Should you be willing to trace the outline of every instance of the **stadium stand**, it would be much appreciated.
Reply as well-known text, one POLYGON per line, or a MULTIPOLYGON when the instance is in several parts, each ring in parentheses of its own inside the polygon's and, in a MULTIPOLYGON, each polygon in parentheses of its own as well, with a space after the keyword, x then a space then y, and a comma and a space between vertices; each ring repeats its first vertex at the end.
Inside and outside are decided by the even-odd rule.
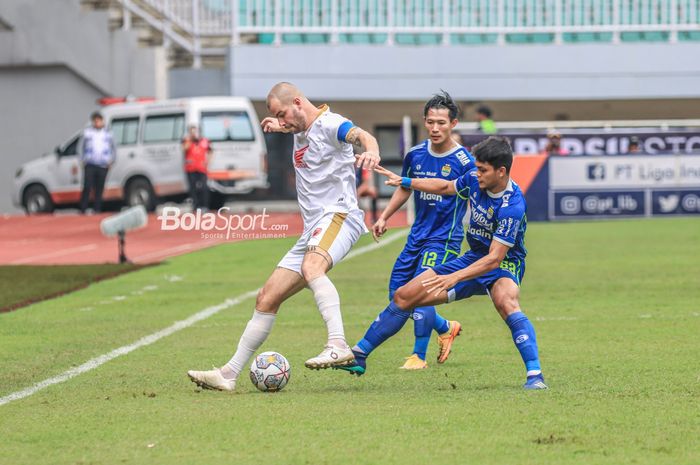
POLYGON ((226 56, 228 43, 255 43, 265 45, 291 44, 296 45, 337 44, 416 46, 455 45, 516 44, 642 43, 657 42, 700 41, 700 2, 696 0, 498 0, 299 0, 82 0, 83 4, 99 8, 109 8, 114 24, 120 27, 135 25, 144 25, 153 31, 143 35, 146 41, 159 37, 174 50, 171 54, 174 66, 192 65, 197 68, 207 64, 221 64, 226 56))

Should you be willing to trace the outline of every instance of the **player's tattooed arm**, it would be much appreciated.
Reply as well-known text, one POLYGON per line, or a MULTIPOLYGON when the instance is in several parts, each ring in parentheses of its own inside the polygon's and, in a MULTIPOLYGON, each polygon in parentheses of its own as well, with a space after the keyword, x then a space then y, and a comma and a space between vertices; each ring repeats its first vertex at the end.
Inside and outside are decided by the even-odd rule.
POLYGON ((347 134, 345 139, 347 143, 349 143, 358 148, 360 153, 357 157, 356 166, 365 169, 373 170, 379 163, 380 161, 378 142, 374 137, 366 131, 358 127, 353 127, 347 134))

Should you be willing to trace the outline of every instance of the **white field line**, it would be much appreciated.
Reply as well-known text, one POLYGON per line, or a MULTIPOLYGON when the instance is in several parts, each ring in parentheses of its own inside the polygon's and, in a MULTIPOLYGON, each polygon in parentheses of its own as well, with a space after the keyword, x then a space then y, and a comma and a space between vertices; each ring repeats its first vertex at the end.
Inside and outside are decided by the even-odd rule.
POLYGON ((50 258, 54 258, 65 255, 74 253, 83 252, 87 252, 93 250, 97 248, 97 244, 92 244, 86 245, 68 249, 64 249, 48 253, 37 255, 15 260, 9 263, 12 265, 24 264, 33 262, 39 260, 50 258))
POLYGON ((193 251, 212 246, 218 245, 218 242, 206 243, 202 244, 203 241, 197 241, 183 244, 166 249, 151 252, 134 257, 133 260, 141 262, 147 260, 164 257, 165 258, 183 252, 193 251))
MULTIPOLYGON (((25 398, 47 387, 64 382, 79 375, 92 370, 112 360, 142 347, 150 345, 165 337, 169 336, 181 330, 185 329, 222 311, 238 304, 249 298, 254 297, 260 289, 255 289, 242 294, 234 298, 228 299, 221 303, 204 309, 184 320, 179 321, 164 329, 144 337, 129 345, 121 347, 90 360, 77 367, 72 368, 54 377, 42 381, 20 391, 15 392, 0 398, 0 406, 25 398)), ((361 247, 349 253, 345 259, 349 259, 380 248, 406 236, 409 232, 405 230, 385 238, 381 243, 361 247)))

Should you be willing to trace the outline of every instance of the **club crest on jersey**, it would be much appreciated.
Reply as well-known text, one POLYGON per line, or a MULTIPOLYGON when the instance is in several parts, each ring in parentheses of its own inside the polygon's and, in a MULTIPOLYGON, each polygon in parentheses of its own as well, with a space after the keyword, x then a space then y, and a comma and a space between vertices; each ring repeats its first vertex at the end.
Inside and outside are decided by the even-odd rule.
POLYGON ((493 217, 493 213, 494 213, 493 207, 489 207, 489 209, 487 211, 487 218, 490 219, 493 217))
POLYGON ((304 156, 309 147, 308 145, 294 152, 294 164, 295 168, 308 168, 308 166, 304 160, 304 156))
POLYGON ((442 176, 444 177, 448 177, 450 174, 452 169, 450 165, 448 164, 446 164, 442 167, 441 172, 442 176))

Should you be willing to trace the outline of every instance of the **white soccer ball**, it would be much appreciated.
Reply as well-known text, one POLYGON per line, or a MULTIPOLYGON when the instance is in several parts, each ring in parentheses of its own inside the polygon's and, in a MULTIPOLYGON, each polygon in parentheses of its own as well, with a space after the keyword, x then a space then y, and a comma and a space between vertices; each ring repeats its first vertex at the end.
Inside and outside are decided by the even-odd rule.
POLYGON ((255 356, 250 368, 250 378, 252 382, 260 391, 267 392, 275 392, 284 388, 290 379, 291 367, 287 359, 277 352, 267 351, 255 356))

